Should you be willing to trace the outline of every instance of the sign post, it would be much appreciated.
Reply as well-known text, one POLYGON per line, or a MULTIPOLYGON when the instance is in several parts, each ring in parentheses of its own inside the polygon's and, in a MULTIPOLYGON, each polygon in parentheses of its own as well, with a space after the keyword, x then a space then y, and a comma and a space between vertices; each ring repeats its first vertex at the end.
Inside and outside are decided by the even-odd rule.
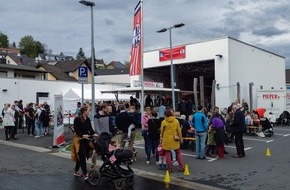
POLYGON ((80 84, 81 82, 82 88, 81 86, 82 90, 82 96, 81 100, 82 106, 84 103, 84 84, 87 84, 88 82, 88 68, 83 66, 79 66, 81 67, 78 67, 78 80, 80 84))

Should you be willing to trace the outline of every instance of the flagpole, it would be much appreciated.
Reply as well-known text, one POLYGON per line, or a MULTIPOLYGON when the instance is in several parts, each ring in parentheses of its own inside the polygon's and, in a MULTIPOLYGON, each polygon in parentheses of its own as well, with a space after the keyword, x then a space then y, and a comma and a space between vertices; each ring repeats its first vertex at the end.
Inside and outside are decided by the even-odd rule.
POLYGON ((141 75, 140 79, 141 83, 141 102, 140 100, 141 108, 141 118, 144 114, 144 74, 143 67, 144 63, 143 59, 144 61, 143 50, 144 43, 143 30, 144 32, 143 25, 143 0, 140 0, 141 6, 141 75))

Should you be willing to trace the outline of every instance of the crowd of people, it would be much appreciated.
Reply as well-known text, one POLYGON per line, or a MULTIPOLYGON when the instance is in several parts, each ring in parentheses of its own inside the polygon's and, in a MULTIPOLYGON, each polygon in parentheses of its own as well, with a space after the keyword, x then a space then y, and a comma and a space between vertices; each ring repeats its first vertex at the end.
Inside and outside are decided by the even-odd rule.
POLYGON ((22 128, 26 125, 28 135, 37 138, 44 136, 47 134, 50 118, 49 119, 50 111, 50 106, 45 101, 43 104, 33 103, 28 103, 25 107, 22 100, 15 100, 13 104, 7 103, 4 104, 4 108, 2 110, 3 125, 5 130, 5 134, 6 140, 17 140, 17 129, 22 128))
MULTIPOLYGON (((161 170, 165 169, 172 173, 175 165, 179 167, 179 172, 184 172, 184 166, 181 152, 183 148, 186 148, 189 141, 182 139, 186 137, 195 138, 196 159, 204 160, 208 157, 215 157, 222 160, 227 152, 224 145, 233 141, 235 142, 237 153, 232 157, 237 158, 246 157, 244 147, 243 136, 247 129, 246 125, 260 125, 260 119, 264 117, 264 110, 256 110, 252 113, 249 112, 247 103, 243 100, 241 105, 237 101, 233 103, 227 108, 220 110, 219 107, 214 107, 212 113, 202 106, 196 106, 191 105, 191 111, 187 110, 185 105, 184 111, 174 112, 171 107, 166 107, 166 103, 162 99, 157 102, 159 106, 155 107, 150 96, 147 95, 144 113, 141 116, 139 103, 133 96, 129 102, 120 102, 116 104, 110 101, 105 103, 100 103, 93 107, 88 101, 83 105, 78 101, 73 127, 74 133, 72 151, 72 158, 76 162, 74 176, 84 176, 88 179, 88 172, 86 164, 86 159, 91 157, 92 162, 91 167, 95 168, 98 155, 91 144, 90 137, 97 137, 104 133, 108 133, 113 137, 120 132, 120 142, 119 146, 120 150, 127 149, 135 153, 134 143, 136 134, 136 129, 141 128, 142 136, 144 140, 144 146, 146 157, 146 164, 156 164, 161 170), (93 123, 90 119, 90 115, 93 108, 96 112, 93 123), (82 174, 78 171, 82 169, 82 174), (128 143, 128 147, 124 146, 128 143)), ((6 140, 16 140, 17 129, 27 125, 27 135, 37 138, 44 136, 48 130, 50 109, 46 102, 42 104, 34 103, 29 103, 24 107, 21 100, 11 105, 6 103, 2 112, 6 140)), ((185 100, 180 102, 184 104, 185 100)))

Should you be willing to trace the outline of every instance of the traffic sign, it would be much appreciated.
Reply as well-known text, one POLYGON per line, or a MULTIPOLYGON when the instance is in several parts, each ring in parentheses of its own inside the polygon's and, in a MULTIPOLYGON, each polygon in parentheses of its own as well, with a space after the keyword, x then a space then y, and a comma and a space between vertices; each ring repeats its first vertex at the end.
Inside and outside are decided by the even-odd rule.
POLYGON ((78 69, 78 79, 79 83, 88 83, 88 68, 83 66, 79 66, 78 69))

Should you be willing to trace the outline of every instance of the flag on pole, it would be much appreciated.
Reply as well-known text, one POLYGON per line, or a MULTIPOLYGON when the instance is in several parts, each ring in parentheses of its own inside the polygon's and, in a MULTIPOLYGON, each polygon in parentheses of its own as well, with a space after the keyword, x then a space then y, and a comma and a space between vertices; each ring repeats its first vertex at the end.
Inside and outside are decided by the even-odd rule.
POLYGON ((142 12, 141 6, 141 2, 140 0, 135 8, 134 13, 133 33, 132 43, 130 61, 130 70, 129 74, 132 75, 140 75, 141 73, 141 58, 142 40, 141 35, 142 20, 141 15, 142 17, 141 10, 142 12))

